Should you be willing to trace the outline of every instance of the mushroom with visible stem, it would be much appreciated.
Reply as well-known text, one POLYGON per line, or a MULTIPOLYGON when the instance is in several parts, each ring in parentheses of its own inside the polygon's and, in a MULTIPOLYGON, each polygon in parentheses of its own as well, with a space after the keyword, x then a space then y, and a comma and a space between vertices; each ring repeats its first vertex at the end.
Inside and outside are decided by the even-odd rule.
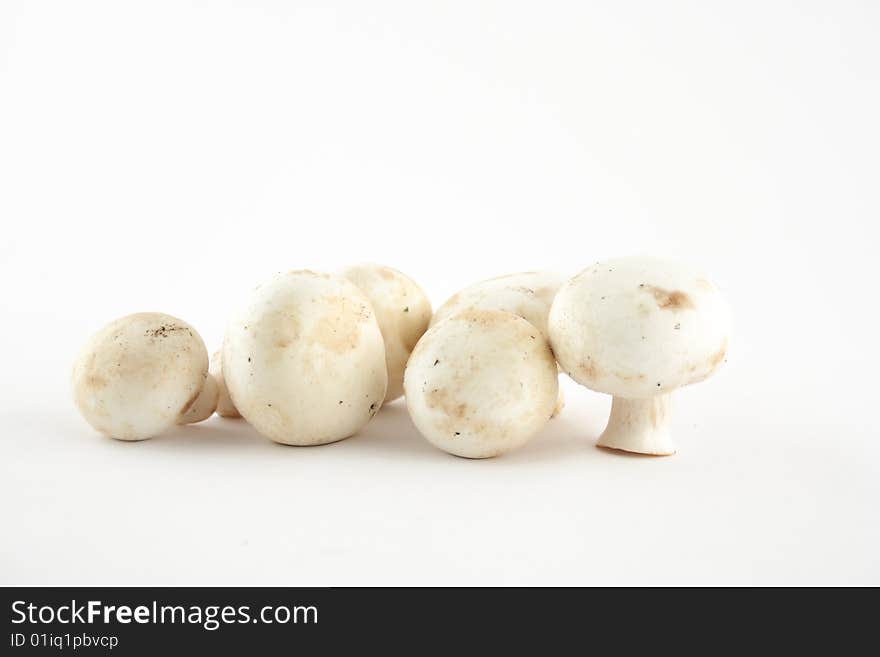
POLYGON ((385 398, 386 402, 399 398, 403 393, 403 373, 409 356, 419 339, 427 329, 432 316, 431 304, 423 290, 411 279, 396 269, 376 264, 360 264, 343 268, 339 274, 354 283, 370 301, 383 336, 388 374, 388 387, 385 398))
MULTIPOLYGON (((438 308, 431 321, 431 326, 453 315, 469 309, 506 311, 519 316, 533 324, 541 333, 544 338, 548 340, 547 321, 550 307, 558 290, 566 280, 566 276, 554 272, 544 271, 532 271, 501 276, 474 284, 458 292, 438 308)), ((560 388, 551 416, 556 416, 564 406, 563 392, 560 388)))
POLYGON ((650 257, 626 257, 601 262, 588 268, 570 280, 559 291, 550 310, 548 329, 553 350, 563 370, 577 382, 591 389, 613 395, 612 408, 608 424, 598 442, 599 446, 646 454, 669 455, 676 451, 670 435, 670 393, 676 388, 704 380, 713 374, 725 361, 730 331, 730 310, 716 287, 701 274, 681 264, 650 257))
POLYGON ((88 340, 74 364, 72 376, 72 391, 77 408, 89 424, 102 433, 119 440, 136 441, 153 437, 174 426, 193 406, 205 385, 208 368, 207 350, 200 336, 189 324, 169 315, 151 312, 133 314, 117 319, 101 329, 88 340))
POLYGON ((222 355, 223 378, 235 408, 258 432, 276 442, 292 445, 315 445, 333 442, 353 435, 375 415, 385 398, 387 379, 383 338, 369 301, 357 287, 345 278, 307 271, 282 273, 257 288, 247 305, 227 324, 222 355))
POLYGON ((504 311, 469 309, 443 320, 427 331, 417 345, 408 362, 404 378, 406 404, 415 425, 428 441, 451 454, 471 458, 484 458, 498 455, 523 445, 549 421, 558 393, 558 369, 548 343, 541 333, 530 323, 518 316, 504 311))

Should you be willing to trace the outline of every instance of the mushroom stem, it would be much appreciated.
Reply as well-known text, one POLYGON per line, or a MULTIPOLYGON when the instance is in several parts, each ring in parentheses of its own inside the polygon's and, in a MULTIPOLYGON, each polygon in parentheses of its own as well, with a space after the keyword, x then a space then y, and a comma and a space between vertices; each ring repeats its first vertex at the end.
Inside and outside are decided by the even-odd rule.
POLYGON ((637 453, 657 455, 673 455, 676 450, 670 434, 670 410, 671 398, 668 393, 645 399, 629 399, 617 396, 613 397, 611 413, 606 427, 598 441, 599 446, 637 453))

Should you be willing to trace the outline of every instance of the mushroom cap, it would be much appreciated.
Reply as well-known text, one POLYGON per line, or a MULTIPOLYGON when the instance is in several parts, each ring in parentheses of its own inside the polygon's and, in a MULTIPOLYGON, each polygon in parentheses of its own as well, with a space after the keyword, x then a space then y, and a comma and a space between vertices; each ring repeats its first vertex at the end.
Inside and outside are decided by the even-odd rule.
POLYGON ((730 330, 730 310, 716 287, 700 273, 683 264, 651 257, 624 257, 597 263, 572 278, 559 291, 548 315, 551 345, 561 368, 580 384, 597 391, 627 398, 648 398, 707 378, 719 368, 725 358, 730 330))
POLYGON ((196 331, 184 321, 162 313, 137 313, 120 318, 103 327, 87 341, 74 364, 72 376, 72 389, 75 402, 80 412, 90 425, 102 433, 121 440, 142 440, 159 434, 176 424, 181 415, 195 402, 205 383, 208 366, 208 357, 204 343, 196 331))
POLYGON ((219 391, 216 380, 209 372, 205 380, 201 391, 193 403, 181 415, 178 420, 178 424, 191 424, 201 422, 209 418, 216 410, 217 406, 219 391))
POLYGON ((222 350, 218 350, 212 355, 209 370, 209 375, 215 379, 218 390, 218 395, 216 411, 220 416, 227 418, 241 418, 240 414, 233 404, 228 392, 222 372, 222 350))
POLYGON ((460 312, 469 309, 506 311, 524 318, 535 326, 547 337, 547 320, 549 309, 558 290, 567 279, 564 275, 553 272, 541 271, 535 271, 506 275, 477 283, 466 288, 451 297, 437 309, 431 322, 431 326, 460 312))
POLYGON ((484 458, 498 455, 524 444, 549 420, 557 400, 558 384, 557 367, 548 343, 533 325, 520 317, 504 311, 470 309, 437 324, 426 332, 413 351, 405 372, 404 383, 407 407, 416 426, 429 442, 450 453, 468 458, 484 458))
POLYGON ((257 431, 277 442, 294 445, 312 445, 332 442, 351 436, 366 424, 378 410, 385 396, 387 380, 383 339, 370 303, 355 285, 342 277, 305 271, 282 273, 256 289, 247 307, 231 320, 225 334, 222 358, 223 377, 234 406, 257 431))
POLYGON ((383 337, 388 375, 388 387, 384 401, 394 400, 403 394, 403 374, 409 355, 423 333, 427 330, 432 314, 431 304, 425 293, 412 279, 395 269, 381 265, 365 263, 344 268, 339 273, 358 287, 371 303, 383 337))

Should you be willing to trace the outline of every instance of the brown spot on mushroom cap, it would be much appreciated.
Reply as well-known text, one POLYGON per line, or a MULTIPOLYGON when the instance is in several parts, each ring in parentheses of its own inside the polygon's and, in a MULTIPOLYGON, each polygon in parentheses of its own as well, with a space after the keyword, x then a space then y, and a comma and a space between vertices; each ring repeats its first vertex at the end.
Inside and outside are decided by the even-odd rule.
POLYGON ((728 340, 724 339, 721 346, 719 350, 712 355, 709 359, 710 369, 714 370, 723 360, 725 358, 727 349, 727 341, 728 340))
POLYGON ((96 374, 90 373, 85 376, 84 382, 87 387, 96 390, 101 389, 107 386, 108 384, 107 380, 103 377, 96 374))
POLYGON ((443 431, 448 434, 460 435, 464 431, 471 435, 478 435, 486 431, 488 427, 485 420, 469 417, 471 409, 467 404, 456 398, 454 391, 443 387, 438 387, 428 391, 425 396, 425 402, 427 407, 440 413, 442 419, 438 418, 443 431))
POLYGON ((454 318, 459 320, 472 322, 482 326, 490 326, 507 320, 510 314, 499 311, 491 310, 483 310, 471 308, 456 314, 454 318))
POLYGON ((430 408, 440 410, 450 417, 460 419, 465 417, 469 410, 468 405, 455 399, 446 388, 435 388, 427 392, 425 400, 426 405, 430 408))
POLYGON ((315 343, 328 350, 337 353, 342 353, 346 351, 356 349, 360 341, 361 325, 372 317, 372 311, 366 305, 348 297, 336 296, 323 299, 322 307, 324 314, 316 323, 311 335, 315 343))
POLYGON ((283 349, 290 345, 300 337, 301 329, 300 318, 295 312, 288 308, 279 308, 271 314, 267 314, 265 325, 272 327, 271 335, 272 343, 276 348, 283 349))
POLYGON ((694 304, 690 297, 684 292, 679 290, 674 290, 670 291, 656 286, 645 284, 639 287, 653 296, 659 309, 674 311, 695 308, 694 304))

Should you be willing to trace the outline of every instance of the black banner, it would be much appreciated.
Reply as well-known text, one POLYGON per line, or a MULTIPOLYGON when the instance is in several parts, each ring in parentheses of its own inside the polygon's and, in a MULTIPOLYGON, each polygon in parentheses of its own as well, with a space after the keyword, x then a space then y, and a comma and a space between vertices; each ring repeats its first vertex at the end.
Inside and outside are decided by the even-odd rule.
POLYGON ((874 625, 875 590, 860 592, 836 590, 662 589, 305 589, 283 588, 4 588, 3 593, 3 655, 70 654, 155 655, 161 652, 206 651, 240 652, 274 648, 325 652, 360 647, 402 649, 411 655, 441 649, 468 652, 478 645, 495 650, 505 645, 547 652, 551 647, 583 650, 612 645, 616 651, 694 647, 709 650, 736 647, 744 650, 789 649, 798 642, 835 650, 859 645, 859 636, 874 625))

